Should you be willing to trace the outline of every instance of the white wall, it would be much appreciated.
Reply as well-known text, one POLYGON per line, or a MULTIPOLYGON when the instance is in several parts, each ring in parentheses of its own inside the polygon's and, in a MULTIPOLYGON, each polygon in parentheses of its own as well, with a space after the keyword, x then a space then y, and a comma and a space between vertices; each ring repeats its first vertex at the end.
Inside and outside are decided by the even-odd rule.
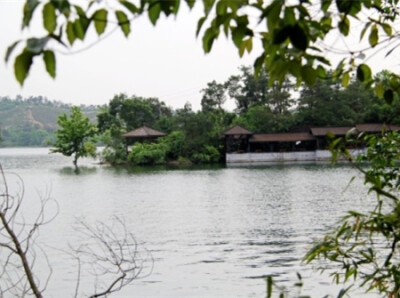
MULTIPOLYGON (((226 153, 226 163, 246 163, 279 162, 306 161, 330 161, 332 156, 330 150, 316 150, 318 151, 295 152, 283 152, 261 153, 226 153)), ((353 156, 357 156, 360 154, 365 152, 365 150, 350 150, 350 152, 353 156)))

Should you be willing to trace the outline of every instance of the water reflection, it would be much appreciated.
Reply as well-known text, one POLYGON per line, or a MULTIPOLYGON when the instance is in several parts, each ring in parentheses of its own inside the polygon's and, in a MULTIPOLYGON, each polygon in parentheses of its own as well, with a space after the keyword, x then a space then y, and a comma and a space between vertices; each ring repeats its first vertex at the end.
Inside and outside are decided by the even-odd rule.
POLYGON ((97 171, 97 167, 79 166, 77 168, 73 167, 64 167, 59 170, 59 173, 63 175, 84 175, 95 174, 97 171))

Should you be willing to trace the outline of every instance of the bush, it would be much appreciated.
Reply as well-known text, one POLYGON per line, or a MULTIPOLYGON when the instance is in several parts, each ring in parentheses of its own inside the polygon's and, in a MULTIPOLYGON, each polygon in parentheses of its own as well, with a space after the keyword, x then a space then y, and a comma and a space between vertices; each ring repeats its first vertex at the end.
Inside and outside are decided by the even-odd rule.
POLYGON ((161 164, 165 162, 167 149, 164 144, 153 143, 149 144, 143 143, 138 143, 133 146, 131 151, 128 156, 128 160, 138 165, 148 165, 161 164))
POLYGON ((213 146, 209 145, 205 145, 200 152, 192 154, 191 160, 195 163, 217 163, 220 159, 220 154, 218 150, 213 146))
POLYGON ((185 140, 185 136, 184 132, 180 131, 174 131, 167 136, 160 140, 160 144, 164 144, 166 148, 166 158, 170 160, 176 160, 181 156, 183 155, 183 151, 185 140))
POLYGON ((126 163, 127 159, 126 148, 124 140, 120 135, 125 131, 121 128, 113 125, 103 133, 100 139, 100 141, 106 146, 101 153, 100 156, 101 161, 106 162, 113 164, 119 164, 126 163))

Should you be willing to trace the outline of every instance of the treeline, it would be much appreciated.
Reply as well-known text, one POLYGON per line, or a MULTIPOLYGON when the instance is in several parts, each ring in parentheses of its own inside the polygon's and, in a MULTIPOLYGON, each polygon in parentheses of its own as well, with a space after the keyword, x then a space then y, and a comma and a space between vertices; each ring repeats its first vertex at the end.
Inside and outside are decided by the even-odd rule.
MULTIPOLYGON (((89 117, 92 122, 96 122, 101 136, 98 141, 107 147, 102 157, 106 162, 119 163, 130 161, 136 163, 162 163, 169 160, 176 160, 199 163, 219 161, 223 155, 223 148, 220 136, 221 132, 235 124, 239 124, 256 133, 271 133, 295 131, 306 131, 309 127, 324 126, 350 126, 359 123, 383 123, 400 124, 400 101, 396 96, 391 105, 376 97, 373 91, 355 80, 351 81, 347 88, 343 88, 340 82, 336 82, 332 79, 320 80, 313 86, 302 86, 298 88, 289 80, 284 81, 282 85, 272 84, 267 75, 262 71, 257 78, 250 67, 240 67, 238 74, 232 76, 225 82, 212 81, 202 90, 201 111, 194 111, 189 103, 178 109, 173 109, 157 98, 145 98, 137 96, 117 95, 106 106, 81 106, 83 115, 89 117), (164 132, 169 135, 155 144, 138 144, 128 157, 126 154, 125 141, 120 134, 136 128, 145 125, 164 132), (224 108, 228 104, 235 107, 231 112, 224 108)), ((57 119, 60 114, 69 113, 70 105, 47 99, 41 96, 26 98, 20 96, 16 98, 0 97, 0 128, 2 139, 1 146, 49 146, 55 141, 54 132, 57 128, 57 119)), ((386 70, 377 75, 382 82, 390 82, 392 74, 386 70)))
MULTIPOLYGON (((106 146, 102 158, 108 162, 115 163, 132 162, 136 164, 152 164, 163 163, 170 160, 178 160, 182 162, 207 163, 218 162, 223 156, 223 144, 221 140, 221 132, 237 123, 254 132, 273 133, 293 131, 305 131, 311 127, 324 126, 350 126, 360 123, 383 123, 400 124, 400 108, 399 99, 395 98, 393 104, 389 105, 375 96, 373 91, 355 80, 346 88, 341 88, 341 82, 336 82, 332 79, 320 80, 313 86, 305 86, 298 90, 289 79, 280 85, 271 84, 267 75, 263 72, 256 78, 250 67, 242 67, 239 74, 232 76, 225 82, 212 81, 202 90, 201 111, 194 111, 188 102, 183 108, 174 110, 156 98, 145 98, 123 94, 115 96, 106 107, 102 108, 97 116, 98 128, 102 135, 102 140, 106 146), (143 125, 162 131, 169 135, 154 143, 138 143, 132 147, 130 153, 126 155, 125 141, 120 135, 143 125), (226 101, 234 101, 235 109, 232 113, 223 108, 226 101)), ((385 70, 378 75, 383 81, 390 80, 391 74, 385 70)))
MULTIPOLYGON (((50 100, 42 96, 33 96, 25 98, 19 95, 15 98, 5 97, 0 97, 0 134, 2 142, 0 144, 2 146, 50 146, 55 140, 54 132, 57 128, 57 120, 58 116, 64 113, 69 113, 71 105, 63 103, 59 101, 50 100)), ((83 106, 82 104, 81 108, 86 116, 95 122, 98 106, 83 106)))

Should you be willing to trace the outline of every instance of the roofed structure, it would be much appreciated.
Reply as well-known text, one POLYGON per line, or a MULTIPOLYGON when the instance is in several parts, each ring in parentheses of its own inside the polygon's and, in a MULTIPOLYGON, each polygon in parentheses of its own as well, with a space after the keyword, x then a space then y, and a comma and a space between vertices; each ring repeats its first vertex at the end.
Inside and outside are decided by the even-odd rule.
POLYGON ((122 135, 122 137, 129 138, 154 138, 161 137, 166 135, 165 133, 157 130, 155 130, 146 126, 142 126, 142 127, 136 129, 128 132, 122 135))
POLYGON ((229 129, 228 129, 221 133, 221 134, 225 136, 230 135, 250 135, 254 134, 250 131, 246 129, 239 125, 235 125, 235 126, 229 129))
POLYGON ((320 127, 316 128, 311 128, 311 131, 312 135, 317 136, 325 136, 329 133, 333 134, 337 136, 342 135, 346 135, 349 130, 353 129, 353 127, 320 127))
POLYGON ((265 134, 254 134, 248 141, 252 143, 257 142, 289 142, 306 141, 315 140, 314 136, 307 132, 300 132, 298 133, 287 133, 265 134))

